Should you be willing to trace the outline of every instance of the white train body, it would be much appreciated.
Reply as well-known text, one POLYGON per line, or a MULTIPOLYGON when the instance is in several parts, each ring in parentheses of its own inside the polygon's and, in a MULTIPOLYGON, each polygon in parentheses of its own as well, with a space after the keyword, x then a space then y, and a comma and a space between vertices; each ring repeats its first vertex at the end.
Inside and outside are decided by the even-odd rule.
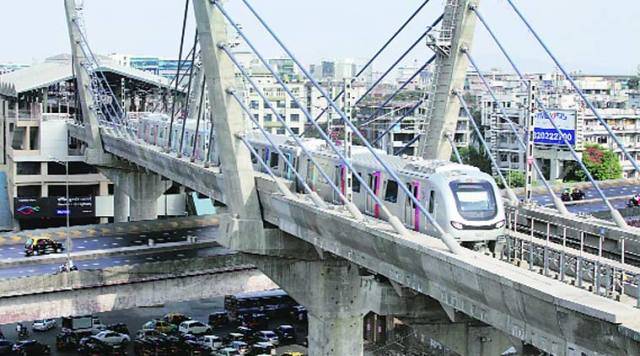
MULTIPOLYGON (((357 172, 393 215, 397 216, 408 228, 428 234, 435 234, 434 228, 398 185, 403 184, 409 189, 442 228, 461 242, 468 245, 491 244, 504 234, 505 215, 501 194, 492 177, 482 172, 478 168, 446 161, 428 160, 412 157, 400 157, 388 155, 381 150, 376 153, 397 172, 402 182, 395 182, 366 148, 355 145, 352 149, 352 163, 357 172)), ((328 202, 341 203, 338 195, 293 140, 281 135, 270 135, 271 139, 284 153, 309 186, 328 202)), ((346 168, 339 158, 322 140, 304 138, 303 144, 323 170, 344 193, 346 168)), ((257 130, 248 134, 248 140, 276 175, 295 181, 296 191, 303 193, 302 186, 271 144, 257 130)), ((166 147, 169 119, 165 116, 154 115, 153 117, 141 118, 138 135, 141 140, 166 147)), ((198 137, 196 159, 203 160, 208 148, 209 124, 205 125, 194 135, 195 123, 188 120, 185 132, 183 155, 190 156, 193 149, 193 138, 198 137)), ((382 219, 381 208, 354 177, 353 182, 353 201, 363 213, 382 219)), ((182 121, 175 120, 172 149, 177 152, 182 121)), ((254 170, 265 171, 256 158, 252 159, 254 170)), ((211 154, 214 162, 219 161, 215 146, 211 154)))

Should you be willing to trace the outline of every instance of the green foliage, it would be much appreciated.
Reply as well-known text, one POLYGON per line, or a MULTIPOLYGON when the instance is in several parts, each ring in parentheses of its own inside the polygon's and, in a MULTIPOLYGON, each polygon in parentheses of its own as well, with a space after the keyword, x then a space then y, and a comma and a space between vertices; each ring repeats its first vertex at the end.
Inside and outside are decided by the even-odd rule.
POLYGON ((627 83, 628 88, 631 89, 635 90, 640 89, 640 77, 636 77, 629 79, 627 83))
MULTIPOLYGON (((462 160, 464 164, 466 164, 477 167, 482 171, 486 173, 490 174, 492 173, 491 164, 490 160, 487 158, 485 153, 477 150, 475 147, 463 147, 458 149, 462 160)), ((456 157, 452 155, 451 161, 457 162, 456 157)))
POLYGON ((506 176, 505 177, 505 178, 507 182, 512 188, 523 187, 525 186, 525 175, 523 171, 510 170, 506 176))
MULTIPOLYGON (((616 153, 611 150, 596 144, 589 145, 586 145, 583 154, 582 161, 592 175, 594 179, 599 180, 617 179, 622 178, 622 167, 619 159, 616 153)), ((588 180, 585 174, 576 162, 572 162, 568 165, 567 174, 564 180, 567 181, 584 181, 588 180)))

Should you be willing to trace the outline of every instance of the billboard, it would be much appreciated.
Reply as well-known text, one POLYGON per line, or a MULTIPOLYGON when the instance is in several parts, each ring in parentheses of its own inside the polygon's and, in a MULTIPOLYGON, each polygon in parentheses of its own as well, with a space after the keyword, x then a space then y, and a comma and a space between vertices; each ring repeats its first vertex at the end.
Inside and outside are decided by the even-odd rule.
POLYGON ((29 219, 40 218, 45 217, 46 211, 46 206, 42 203, 45 203, 39 198, 14 198, 14 217, 17 219, 29 219))
MULTIPOLYGON (((563 146, 565 145, 563 139, 543 112, 537 112, 534 118, 534 143, 538 145, 546 145, 563 146)), ((576 135, 577 113, 573 110, 549 110, 548 112, 550 117, 554 121, 564 137, 573 147, 576 143, 576 135)))
MULTIPOLYGON (((61 218, 68 214, 66 201, 66 197, 43 197, 39 198, 14 198, 14 217, 18 219, 61 218)), ((78 218, 81 217, 95 217, 95 197, 70 197, 69 202, 70 217, 78 218)))

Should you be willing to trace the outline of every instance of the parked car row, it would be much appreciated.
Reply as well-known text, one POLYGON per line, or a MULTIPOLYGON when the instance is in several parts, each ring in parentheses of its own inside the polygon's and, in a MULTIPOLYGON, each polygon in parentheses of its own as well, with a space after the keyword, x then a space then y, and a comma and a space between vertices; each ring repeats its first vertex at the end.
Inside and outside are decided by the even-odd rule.
MULTIPOLYGON (((282 324, 273 329, 269 329, 269 325, 279 325, 263 312, 238 314, 235 322, 231 322, 226 312, 217 312, 209 315, 208 324, 179 313, 169 313, 160 318, 147 321, 141 325, 141 329, 131 336, 126 324, 120 323, 105 325, 97 317, 89 315, 61 318, 59 325, 57 319, 44 319, 32 321, 31 328, 34 332, 46 332, 61 327, 56 337, 56 349, 63 351, 75 351, 80 355, 92 356, 97 355, 118 356, 127 354, 127 350, 132 347, 135 355, 179 355, 190 356, 203 355, 226 356, 251 355, 276 355, 276 348, 281 345, 295 344, 297 340, 296 327, 288 323, 282 324)), ((20 341, 14 342, 5 340, 0 330, 0 355, 50 355, 50 347, 35 340, 27 340, 28 333, 26 327, 19 323, 17 327, 20 341)), ((276 320, 296 320, 300 310, 294 308, 290 315, 295 317, 280 317, 276 320)))

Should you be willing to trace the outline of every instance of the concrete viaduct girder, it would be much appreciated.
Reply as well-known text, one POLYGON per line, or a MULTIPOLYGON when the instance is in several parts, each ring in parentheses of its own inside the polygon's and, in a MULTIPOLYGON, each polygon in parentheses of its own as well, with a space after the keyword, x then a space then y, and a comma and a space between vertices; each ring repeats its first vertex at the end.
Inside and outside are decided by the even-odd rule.
MULTIPOLYGON (((577 344, 580 349, 601 353, 632 354, 639 352, 640 326, 637 321, 640 312, 633 308, 504 263, 479 254, 451 255, 440 241, 415 232, 407 239, 398 238, 386 223, 370 219, 365 223, 356 221, 336 210, 322 211, 301 200, 296 201, 283 198, 278 192, 273 181, 266 175, 256 172, 256 181, 262 208, 263 219, 322 253, 326 251, 425 295, 516 338, 551 353, 562 355, 577 344)), ((152 148, 103 135, 106 151, 171 179, 224 202, 224 197, 220 191, 220 173, 200 167, 196 164, 167 155, 152 148)), ((264 249, 264 241, 240 238, 239 222, 222 219, 220 231, 225 231, 225 239, 233 242, 234 249, 256 253, 264 249)))

